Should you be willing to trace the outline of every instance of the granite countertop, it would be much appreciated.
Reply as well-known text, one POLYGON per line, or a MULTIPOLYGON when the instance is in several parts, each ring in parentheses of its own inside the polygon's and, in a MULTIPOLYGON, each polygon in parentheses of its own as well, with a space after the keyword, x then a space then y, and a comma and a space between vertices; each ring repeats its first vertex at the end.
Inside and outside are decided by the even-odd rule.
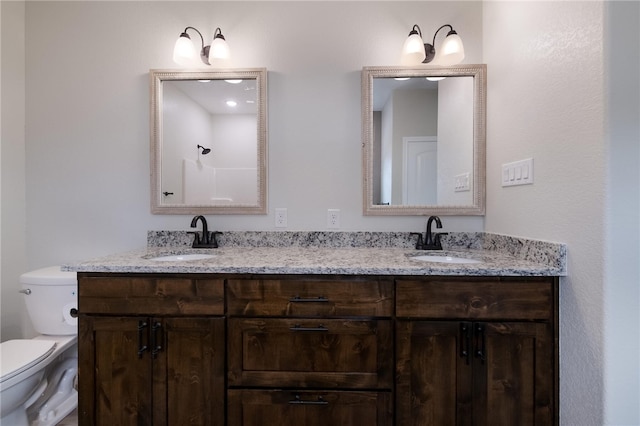
POLYGON ((358 275, 448 275, 501 276, 566 276, 566 248, 562 244, 516 239, 510 237, 479 234, 455 233, 443 239, 444 251, 427 251, 414 249, 408 233, 385 234, 381 233, 242 233, 226 232, 220 239, 220 249, 193 249, 189 247, 189 240, 177 230, 174 236, 169 233, 149 234, 148 247, 141 249, 68 265, 63 269, 80 272, 132 273, 211 273, 234 274, 322 274, 358 275), (482 262, 457 264, 421 261, 411 258, 422 255, 449 256, 477 259, 482 262), (190 253, 213 254, 213 258, 187 261, 157 261, 150 258, 166 255, 190 253))

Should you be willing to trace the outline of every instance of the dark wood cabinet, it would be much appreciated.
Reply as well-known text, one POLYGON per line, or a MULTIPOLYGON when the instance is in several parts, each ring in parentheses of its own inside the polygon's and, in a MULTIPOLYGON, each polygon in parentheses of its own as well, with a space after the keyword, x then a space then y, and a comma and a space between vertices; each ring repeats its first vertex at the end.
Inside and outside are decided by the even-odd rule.
POLYGON ((446 283, 438 284, 439 279, 397 281, 397 301, 396 357, 397 369, 396 400, 397 424, 402 426, 451 425, 497 426, 502 425, 557 425, 557 334, 553 331, 557 312, 554 302, 557 288, 553 280, 448 278, 446 283), (411 300, 405 305, 401 305, 402 300, 411 300))
POLYGON ((210 425, 221 426, 225 424, 224 381, 225 319, 220 316, 195 316, 195 312, 214 315, 222 313, 222 306, 216 307, 217 294, 223 291, 222 282, 199 283, 194 280, 114 278, 96 281, 79 277, 80 308, 79 335, 79 425, 210 425), (202 309, 183 308, 181 297, 189 298, 189 294, 194 295, 194 304, 202 303, 202 309), (109 304, 97 303, 103 299, 94 293, 108 293, 109 304), (218 290, 209 288, 199 293, 198 286, 219 286, 218 290), (182 317, 176 312, 186 310, 191 314, 182 317), (144 301, 132 306, 131 300, 144 301), (171 293, 178 289, 182 296, 171 293), (134 311, 138 315, 123 315, 134 311), (115 289, 120 293, 109 293, 115 289))
POLYGON ((328 276, 185 274, 135 274, 79 273, 79 426, 121 425, 306 426, 340 425, 405 426, 502 426, 545 426, 558 424, 558 278, 552 277, 381 276, 328 276))
POLYGON ((393 385, 393 371, 388 362, 393 356, 391 320, 318 319, 264 318, 230 318, 229 323, 228 356, 228 385, 233 386, 256 387, 263 386, 344 388, 391 389, 393 385))
POLYGON ((355 425, 378 426, 391 424, 392 413, 391 408, 392 400, 390 392, 327 391, 285 390, 238 390, 234 389, 229 391, 229 415, 228 426, 262 426, 267 425, 290 426, 325 426, 329 425, 342 426, 355 425))
POLYGON ((310 277, 275 279, 230 280, 227 284, 228 316, 228 425, 238 426, 297 425, 393 425, 392 397, 393 386, 393 281, 358 278, 315 279, 310 277))

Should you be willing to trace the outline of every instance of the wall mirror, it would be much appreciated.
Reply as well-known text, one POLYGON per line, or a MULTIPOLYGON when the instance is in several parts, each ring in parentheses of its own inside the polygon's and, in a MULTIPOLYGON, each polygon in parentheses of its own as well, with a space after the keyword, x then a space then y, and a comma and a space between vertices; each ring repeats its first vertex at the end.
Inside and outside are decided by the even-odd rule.
POLYGON ((364 67, 362 72, 363 204, 363 214, 369 215, 484 215, 485 190, 486 64, 436 68, 414 67, 364 67))
POLYGON ((207 71, 150 70, 151 98, 151 212, 155 214, 266 214, 267 138, 266 84, 267 72, 265 68, 207 71))

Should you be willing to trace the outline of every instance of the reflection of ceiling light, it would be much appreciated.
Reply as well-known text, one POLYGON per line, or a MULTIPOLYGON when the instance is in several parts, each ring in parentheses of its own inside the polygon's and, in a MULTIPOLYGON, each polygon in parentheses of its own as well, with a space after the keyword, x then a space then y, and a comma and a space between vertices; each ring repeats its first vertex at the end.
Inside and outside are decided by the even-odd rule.
POLYGON ((246 103, 249 104, 253 104, 256 102, 252 100, 246 100, 246 103))
POLYGON ((233 107, 237 106, 237 102, 232 100, 227 100, 229 101, 226 101, 227 106, 232 107, 233 107))
POLYGON ((447 77, 441 76, 437 77, 427 77, 425 78, 429 81, 440 81, 445 79, 447 77))
POLYGON ((409 77, 397 77, 393 79, 397 81, 403 81, 408 80, 411 78, 409 77))
POLYGON ((242 82, 242 79, 229 79, 224 81, 228 82, 226 83, 234 84, 238 84, 242 82))
POLYGON ((211 80, 198 80, 198 82, 206 83, 211 82, 211 80))

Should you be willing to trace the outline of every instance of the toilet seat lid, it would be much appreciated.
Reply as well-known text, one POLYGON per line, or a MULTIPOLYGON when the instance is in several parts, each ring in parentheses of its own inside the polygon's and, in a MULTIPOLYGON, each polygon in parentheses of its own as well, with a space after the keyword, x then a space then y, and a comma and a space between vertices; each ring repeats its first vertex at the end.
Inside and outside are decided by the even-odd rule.
POLYGON ((0 345, 0 382, 10 379, 40 362, 51 354, 56 349, 56 341, 44 340, 17 339, 3 342, 0 345))

